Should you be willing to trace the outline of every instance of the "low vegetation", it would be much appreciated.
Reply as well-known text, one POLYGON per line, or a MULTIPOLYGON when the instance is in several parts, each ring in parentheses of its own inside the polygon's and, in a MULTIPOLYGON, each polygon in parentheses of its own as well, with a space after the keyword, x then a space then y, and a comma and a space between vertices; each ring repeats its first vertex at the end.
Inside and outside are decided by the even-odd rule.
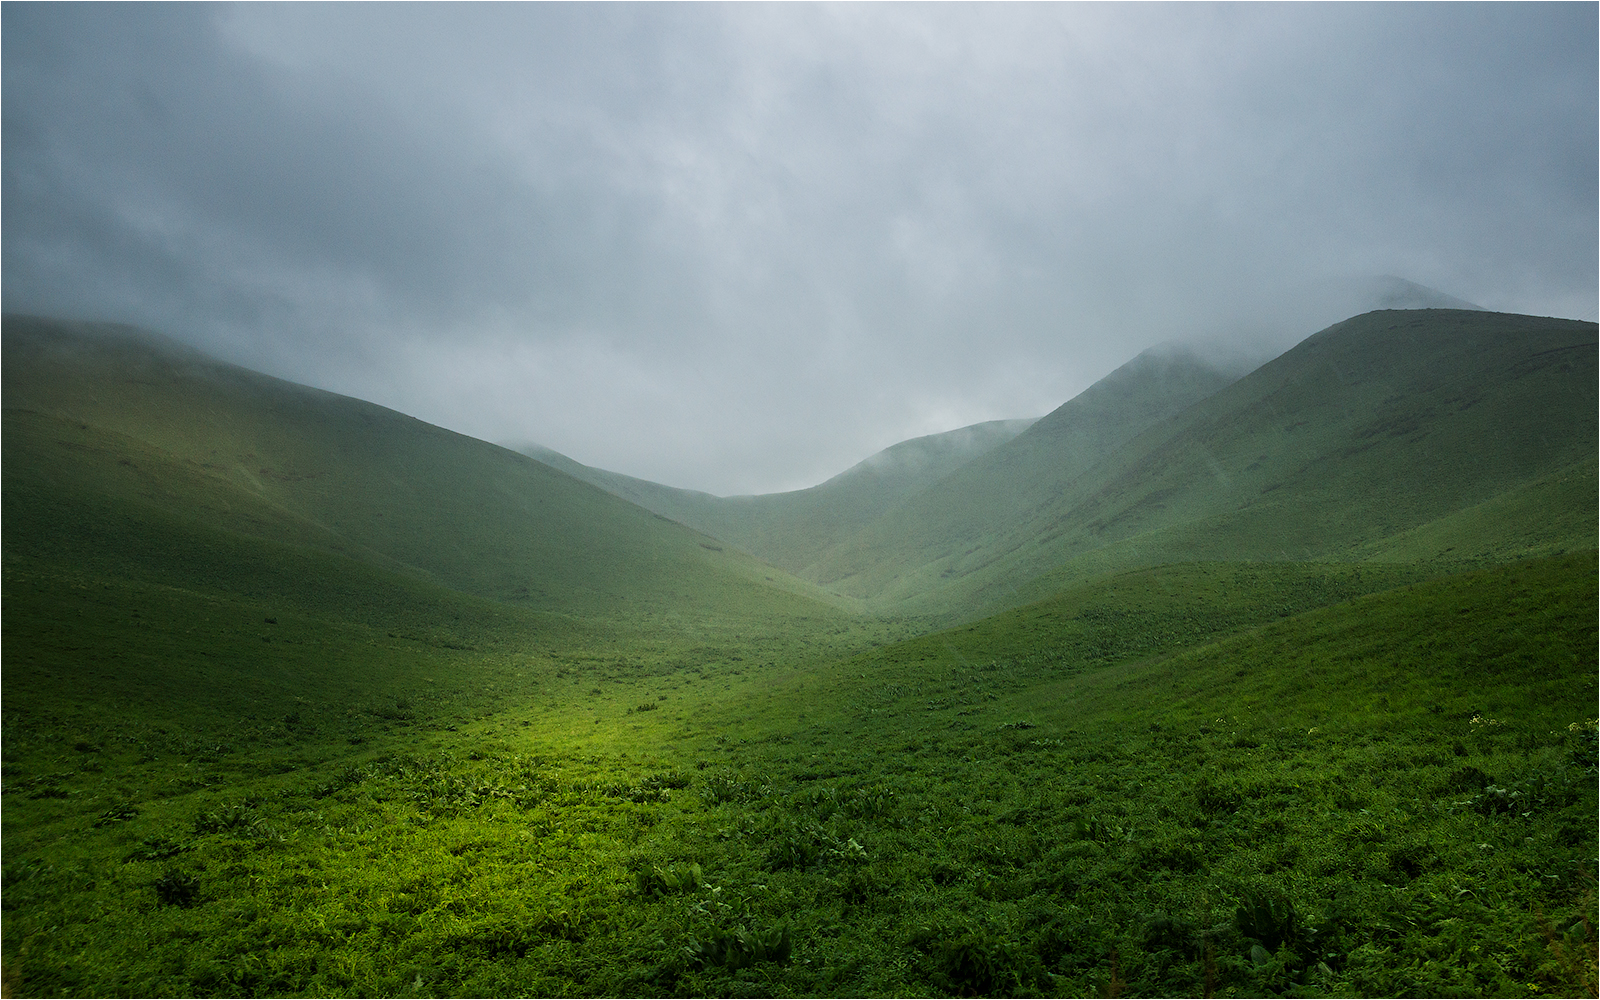
MULTIPOLYGON (((398 470, 348 448, 380 413, 323 400, 328 425, 266 441, 271 386, 230 434, 161 423, 173 411, 126 386, 18 393, 8 338, 5 429, 4 668, 0 983, 8 996, 965 995, 1379 996, 1595 995, 1597 987, 1597 591, 1593 457, 1528 474, 1420 525, 1368 538, 1336 559, 1157 559, 1144 566, 1116 546, 1179 544, 1156 529, 1025 580, 991 616, 875 614, 572 480, 549 510, 505 492, 469 530, 429 523, 427 476, 393 497, 376 485, 398 470), (548 571, 506 555, 472 566, 503 532, 555 532, 587 508, 603 541, 585 562, 548 571), (272 477, 254 487, 204 450, 269 446, 308 467, 341 455, 340 490, 272 477), (412 530, 402 545, 357 516, 362 503, 412 530)), ((538 483, 525 458, 437 444, 431 462, 461 472, 445 503, 466 503, 460 483, 538 483)), ((519 552, 583 551, 534 537, 519 552)))
POLYGON ((29 593, 39 578, 7 573, 8 626, 44 609, 139 613, 143 684, 173 683, 150 700, 69 695, 91 685, 61 683, 78 658, 54 642, 8 644, 5 787, 6 976, 16 991, 39 995, 954 994, 1580 995, 1595 988, 1595 578, 1593 552, 1349 595, 1354 571, 1191 566, 1185 582, 1220 581, 1212 594, 1164 615, 1154 595, 1178 583, 1175 568, 807 669, 660 649, 617 664, 576 643, 543 655, 451 648, 212 603, 208 641, 189 640, 196 600, 132 589, 29 593), (281 689, 193 690, 167 643, 227 666, 292 637, 313 652, 281 689), (1135 637, 1103 623, 1120 600, 1137 609, 1135 637), (1262 593, 1300 593, 1257 624, 1262 593))

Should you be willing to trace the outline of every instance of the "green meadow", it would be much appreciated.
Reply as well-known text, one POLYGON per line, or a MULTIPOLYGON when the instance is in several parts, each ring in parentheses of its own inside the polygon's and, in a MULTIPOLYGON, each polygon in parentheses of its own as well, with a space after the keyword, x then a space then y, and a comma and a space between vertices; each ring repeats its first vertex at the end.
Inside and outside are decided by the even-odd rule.
POLYGON ((1138 361, 1026 429, 995 431, 926 482, 883 469, 779 498, 710 498, 516 453, 364 403, 231 368, 139 331, 6 316, 4 342, 1 977, 10 996, 1593 996, 1597 993, 1597 414, 1595 324, 1428 309, 1357 316, 1242 378, 1176 355, 1138 361))

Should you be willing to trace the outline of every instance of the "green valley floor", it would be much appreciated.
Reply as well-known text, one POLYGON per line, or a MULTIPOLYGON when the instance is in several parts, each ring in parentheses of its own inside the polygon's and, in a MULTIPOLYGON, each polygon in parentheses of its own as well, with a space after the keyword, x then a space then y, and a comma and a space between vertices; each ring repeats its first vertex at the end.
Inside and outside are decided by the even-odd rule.
POLYGON ((1590 550, 1489 568, 1198 562, 1108 576, 989 619, 929 634, 926 622, 827 613, 693 620, 571 618, 419 589, 362 608, 140 582, 11 554, 5 568, 4 984, 7 995, 462 995, 1593 996, 1596 990, 1596 553, 1590 550))

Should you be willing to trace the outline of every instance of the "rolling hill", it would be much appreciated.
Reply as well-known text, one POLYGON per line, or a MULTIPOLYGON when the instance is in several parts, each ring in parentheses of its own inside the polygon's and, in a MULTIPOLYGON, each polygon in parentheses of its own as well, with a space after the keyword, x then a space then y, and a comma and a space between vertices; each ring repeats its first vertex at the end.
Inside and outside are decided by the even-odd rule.
MULTIPOLYGON (((1479 565, 1595 545, 1596 343, 1594 324, 1417 304, 1458 301, 1394 278, 1378 289, 1406 308, 1371 311, 1330 327, 1246 376, 1171 346, 1147 351, 1025 430, 980 450, 944 452, 956 461, 928 463, 885 490, 871 460, 810 491, 728 499, 674 490, 583 467, 547 452, 545 460, 879 611, 981 614, 1046 596, 1067 583, 1135 567, 1194 560, 1369 560, 1479 565)), ((923 438, 883 453, 927 447, 923 438)))
POLYGON ((6 995, 1594 995, 1596 326, 1472 311, 1369 313, 1338 324, 1243 378, 1179 351, 1150 351, 1019 434, 1006 425, 905 443, 813 490, 771 498, 709 498, 521 455, 364 403, 223 365, 147 333, 15 317, 4 319, 4 991, 6 995), (709 528, 792 559, 810 583, 758 560, 709 528), (691 527, 611 493, 710 519, 691 527))
POLYGON ((1595 545, 1596 337, 1594 324, 1474 311, 1430 309, 1370 312, 1330 327, 1236 382, 1181 357, 1137 359, 1005 444, 970 462, 847 539, 797 574, 878 607, 990 611, 1044 596, 1065 583, 1132 567, 1202 559, 1299 560, 1389 558, 1491 561, 1595 545))
POLYGON ((1497 560, 1595 545, 1596 327, 1587 323, 1452 309, 1371 312, 1329 328, 1186 412, 1170 425, 1147 431, 1032 516, 988 537, 982 549, 929 563, 992 605, 1010 599, 1012 581, 1050 571, 1052 581, 1090 576, 1110 568, 1196 559, 1317 560, 1379 555, 1390 538, 1436 525, 1430 558, 1468 562, 1491 553, 1497 560), (1542 508, 1533 520, 1471 519, 1468 510, 1494 502, 1513 504, 1523 489, 1540 493, 1542 508))
POLYGON ((383 572, 467 594, 541 610, 597 614, 826 611, 838 601, 714 540, 520 455, 377 406, 225 365, 158 337, 125 329, 7 316, 4 323, 5 512, 8 554, 95 567, 111 575, 186 582, 199 573, 220 587, 255 588, 276 558, 314 553, 353 561, 360 573, 383 572))
POLYGON ((830 548, 960 467, 1009 441, 1036 422, 1033 418, 992 421, 901 442, 868 458, 815 487, 786 493, 725 497, 678 489, 581 464, 563 455, 536 445, 521 445, 520 452, 650 510, 710 534, 792 572, 811 564, 830 548))

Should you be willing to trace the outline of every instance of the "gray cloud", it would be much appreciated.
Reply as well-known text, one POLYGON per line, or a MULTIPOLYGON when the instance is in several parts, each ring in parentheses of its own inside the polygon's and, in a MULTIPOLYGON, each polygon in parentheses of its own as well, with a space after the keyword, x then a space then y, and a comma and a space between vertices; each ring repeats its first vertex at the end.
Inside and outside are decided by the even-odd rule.
POLYGON ((91 6, 8 4, 3 8, 5 308, 144 322, 245 364, 380 402, 487 439, 535 439, 590 464, 719 493, 808 486, 895 441, 981 420, 1042 414, 1153 342, 1204 337, 1281 348, 1340 316, 1339 279, 1395 273, 1494 309, 1596 317, 1596 13, 1593 5, 886 5, 431 5, 91 6))

